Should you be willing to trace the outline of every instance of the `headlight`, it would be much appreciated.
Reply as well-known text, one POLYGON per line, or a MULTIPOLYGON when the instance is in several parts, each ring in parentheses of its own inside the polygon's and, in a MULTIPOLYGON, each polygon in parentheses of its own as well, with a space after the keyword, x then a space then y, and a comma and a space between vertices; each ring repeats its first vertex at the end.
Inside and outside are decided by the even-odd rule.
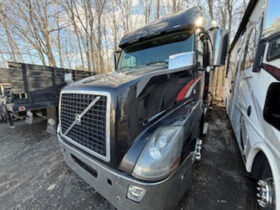
POLYGON ((155 133, 151 137, 148 143, 139 158, 134 169, 133 174, 134 177, 144 180, 157 180, 162 179, 166 177, 179 165, 183 142, 183 128, 179 126, 170 126, 166 127, 161 127, 155 131, 155 133))

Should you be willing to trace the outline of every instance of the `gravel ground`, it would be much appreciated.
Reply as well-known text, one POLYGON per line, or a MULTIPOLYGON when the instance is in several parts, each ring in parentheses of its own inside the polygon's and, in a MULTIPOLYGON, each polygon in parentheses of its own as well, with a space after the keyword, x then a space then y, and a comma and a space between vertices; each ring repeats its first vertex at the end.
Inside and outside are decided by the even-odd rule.
MULTIPOLYGON (((25 124, 24 121, 16 122, 16 129, 11 129, 4 123, 0 123, 0 209, 87 209, 106 210, 114 209, 108 202, 67 167, 63 160, 56 137, 49 134, 45 131, 46 126, 46 122, 42 121, 32 125, 25 124)), ((201 162, 195 164, 192 178, 193 180, 192 187, 183 198, 177 209, 196 210, 234 210, 238 209, 249 210, 254 209, 253 182, 247 178, 243 164, 228 120, 226 117, 224 108, 217 107, 211 112, 209 120, 210 124, 208 134, 203 143, 202 158, 201 162)))

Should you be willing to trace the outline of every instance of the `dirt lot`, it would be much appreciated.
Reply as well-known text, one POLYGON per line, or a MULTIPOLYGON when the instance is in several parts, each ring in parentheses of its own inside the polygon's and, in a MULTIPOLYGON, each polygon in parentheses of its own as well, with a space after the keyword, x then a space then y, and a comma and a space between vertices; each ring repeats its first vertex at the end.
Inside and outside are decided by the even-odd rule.
MULTIPOLYGON (((23 122, 16 122, 16 128, 11 130, 6 124, 0 122, 0 209, 96 209, 101 210, 110 209, 114 209, 110 204, 67 167, 63 160, 56 137, 49 134, 45 131, 46 122, 42 121, 33 125, 28 125, 23 122)), ((234 138, 223 108, 215 107, 210 116, 210 126, 208 135, 204 141, 201 162, 195 165, 192 179, 193 183, 191 188, 182 200, 177 209, 198 210, 217 210, 221 209, 230 210, 234 210, 238 209, 249 210, 254 209, 253 201, 254 197, 253 192, 253 182, 245 176, 245 170, 234 138)))

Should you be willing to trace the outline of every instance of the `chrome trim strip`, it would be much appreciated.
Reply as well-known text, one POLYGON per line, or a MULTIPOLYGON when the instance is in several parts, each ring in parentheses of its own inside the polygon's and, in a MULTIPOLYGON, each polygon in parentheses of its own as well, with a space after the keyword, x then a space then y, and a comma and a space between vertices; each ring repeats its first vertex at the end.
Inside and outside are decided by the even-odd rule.
POLYGON ((109 162, 111 157, 110 154, 110 125, 111 101, 111 97, 110 93, 103 91, 92 91, 86 90, 88 91, 82 90, 62 90, 60 94, 59 107, 59 134, 66 140, 72 144, 94 156, 99 158, 100 159, 106 161, 104 162, 109 162), (98 153, 92 150, 91 150, 84 146, 76 142, 64 134, 62 134, 61 123, 61 100, 62 94, 84 94, 97 95, 106 96, 107 98, 106 117, 106 156, 101 155, 98 153))

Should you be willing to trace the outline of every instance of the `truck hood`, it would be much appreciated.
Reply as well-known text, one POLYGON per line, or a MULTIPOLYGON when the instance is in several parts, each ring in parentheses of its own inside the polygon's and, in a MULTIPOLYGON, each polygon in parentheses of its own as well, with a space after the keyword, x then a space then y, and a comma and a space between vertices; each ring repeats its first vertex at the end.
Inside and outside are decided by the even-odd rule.
POLYGON ((106 91, 110 92, 125 86, 130 86, 136 83, 137 92, 137 96, 139 96, 145 87, 148 83, 154 76, 163 75, 169 73, 174 72, 174 70, 169 70, 166 65, 159 64, 157 65, 143 67, 138 69, 125 72, 111 72, 113 73, 95 75, 73 83, 65 87, 63 90, 74 90, 83 88, 84 89, 88 89, 92 90, 93 89, 97 91, 99 90, 106 91))

